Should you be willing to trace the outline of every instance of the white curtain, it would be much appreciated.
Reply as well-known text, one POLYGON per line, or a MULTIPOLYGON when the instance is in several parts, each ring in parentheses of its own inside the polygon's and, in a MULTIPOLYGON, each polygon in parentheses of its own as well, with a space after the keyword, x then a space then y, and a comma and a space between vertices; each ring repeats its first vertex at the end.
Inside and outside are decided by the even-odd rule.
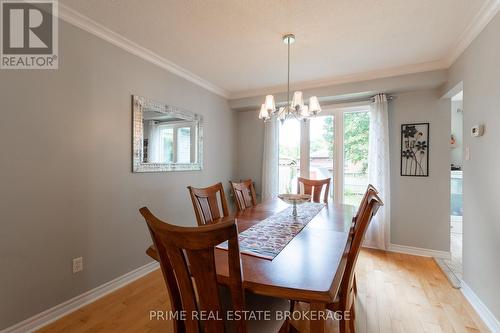
POLYGON ((369 148, 369 164, 368 169, 369 183, 375 186, 379 192, 379 194, 385 205, 380 208, 372 221, 366 234, 365 245, 382 249, 388 249, 390 240, 389 236, 390 220, 390 170, 389 147, 388 110, 388 102, 385 94, 380 94, 375 96, 375 101, 371 104, 370 113, 369 148))
POLYGON ((274 116, 269 120, 264 123, 265 128, 264 137, 263 162, 262 171, 262 201, 264 201, 277 196, 279 188, 279 126, 278 121, 274 116))
POLYGON ((157 163, 161 162, 160 159, 160 132, 158 123, 152 120, 148 122, 148 163, 157 163))

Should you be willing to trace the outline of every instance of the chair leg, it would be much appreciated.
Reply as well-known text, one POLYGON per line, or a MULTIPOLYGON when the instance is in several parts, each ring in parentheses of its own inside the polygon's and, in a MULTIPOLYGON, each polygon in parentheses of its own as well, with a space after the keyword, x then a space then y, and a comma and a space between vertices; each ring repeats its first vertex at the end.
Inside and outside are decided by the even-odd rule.
MULTIPOLYGON (((293 333, 298 332, 292 324, 291 324, 289 319, 287 318, 281 327, 279 331, 279 333, 293 333)), ((290 300, 290 313, 292 314, 294 310, 296 301, 290 300)))

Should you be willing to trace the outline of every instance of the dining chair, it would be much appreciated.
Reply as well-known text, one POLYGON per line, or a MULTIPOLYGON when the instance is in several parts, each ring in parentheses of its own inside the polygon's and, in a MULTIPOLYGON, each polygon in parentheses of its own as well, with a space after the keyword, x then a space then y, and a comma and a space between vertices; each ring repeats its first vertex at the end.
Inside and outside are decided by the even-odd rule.
POLYGON ((356 222, 357 219, 366 207, 368 198, 370 191, 374 191, 377 195, 379 193, 377 189, 371 184, 369 184, 368 183, 367 188, 363 196, 359 206, 356 214, 353 218, 353 226, 355 226, 356 222))
POLYGON ((301 177, 298 177, 298 184, 297 189, 299 194, 307 194, 311 195, 311 201, 319 203, 320 201, 320 196, 325 185, 326 187, 324 193, 323 202, 326 203, 328 202, 329 189, 331 180, 331 178, 324 179, 318 180, 314 180, 301 177))
POLYGON ((154 244, 169 295, 172 311, 186 314, 184 320, 177 316, 174 321, 174 332, 178 333, 219 332, 277 332, 284 324, 284 320, 279 321, 259 320, 245 320, 244 314, 246 310, 251 311, 261 311, 268 310, 275 315, 280 311, 287 311, 290 304, 285 300, 244 293, 237 227, 235 220, 197 227, 185 227, 175 226, 164 222, 154 216, 148 208, 144 207, 139 210, 146 222, 154 244), (224 287, 220 287, 217 277, 215 257, 215 246, 226 241, 228 242, 227 260, 228 264, 228 277, 224 287), (230 321, 226 320, 226 313, 230 310, 239 315, 233 315, 230 321), (213 315, 200 320, 202 313, 213 315))
POLYGON ((230 181, 231 188, 235 199, 236 207, 238 211, 242 211, 249 207, 256 206, 257 204, 255 188, 254 187, 253 182, 250 178, 249 180, 242 181, 238 183, 230 181))
MULTIPOLYGON (((326 308, 331 311, 342 313, 339 323, 339 333, 346 333, 349 327, 349 333, 355 333, 355 270, 357 259, 368 227, 373 217, 377 212, 379 207, 383 205, 382 200, 378 197, 376 189, 368 187, 366 195, 366 203, 362 212, 360 212, 356 222, 357 227, 354 233, 349 235, 350 239, 346 265, 342 278, 338 294, 334 302, 327 304, 326 308), (344 315, 348 310, 351 316, 347 320, 344 315)), ((296 302, 292 301, 291 309, 293 309, 296 302)))
MULTIPOLYGON (((350 237, 353 237, 356 230, 356 226, 357 226, 356 222, 358 218, 366 208, 370 191, 372 191, 376 194, 380 193, 377 190, 372 184, 368 184, 357 211, 355 216, 352 218, 352 222, 350 232, 350 237)), ((357 284, 356 277, 354 274, 353 281, 353 288, 354 294, 357 294, 357 284)))
POLYGON ((205 188, 195 188, 189 185, 188 188, 197 220, 199 226, 211 223, 220 218, 228 216, 229 214, 227 203, 222 182, 205 188), (222 217, 219 208, 219 202, 216 195, 219 193, 222 210, 222 217))
POLYGON ((354 287, 355 271, 355 267, 366 232, 370 223, 380 207, 383 205, 383 202, 379 197, 375 189, 368 189, 366 204, 363 210, 357 218, 355 231, 351 238, 351 242, 348 254, 347 261, 341 284, 338 298, 332 303, 327 305, 327 309, 334 311, 350 311, 350 317, 347 321, 343 316, 340 322, 340 333, 346 332, 348 325, 350 333, 355 333, 354 323, 355 317, 355 292, 354 287))

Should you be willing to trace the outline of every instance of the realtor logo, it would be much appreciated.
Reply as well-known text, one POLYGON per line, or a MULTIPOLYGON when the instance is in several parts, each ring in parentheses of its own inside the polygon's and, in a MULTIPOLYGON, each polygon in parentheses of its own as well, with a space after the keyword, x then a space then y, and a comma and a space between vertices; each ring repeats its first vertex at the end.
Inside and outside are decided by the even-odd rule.
POLYGON ((58 69, 58 30, 57 7, 57 0, 34 0, 30 1, 16 0, 0 0, 0 6, 1 10, 0 19, 1 34, 0 69, 58 69))

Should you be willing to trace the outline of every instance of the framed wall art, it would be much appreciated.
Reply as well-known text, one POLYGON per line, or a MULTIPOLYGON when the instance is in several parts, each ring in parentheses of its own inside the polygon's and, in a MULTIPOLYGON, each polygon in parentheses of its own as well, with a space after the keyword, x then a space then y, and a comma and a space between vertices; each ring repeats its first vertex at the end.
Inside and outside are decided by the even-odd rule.
POLYGON ((406 176, 425 177, 429 176, 429 123, 415 123, 411 124, 401 124, 401 163, 400 176, 406 176))

